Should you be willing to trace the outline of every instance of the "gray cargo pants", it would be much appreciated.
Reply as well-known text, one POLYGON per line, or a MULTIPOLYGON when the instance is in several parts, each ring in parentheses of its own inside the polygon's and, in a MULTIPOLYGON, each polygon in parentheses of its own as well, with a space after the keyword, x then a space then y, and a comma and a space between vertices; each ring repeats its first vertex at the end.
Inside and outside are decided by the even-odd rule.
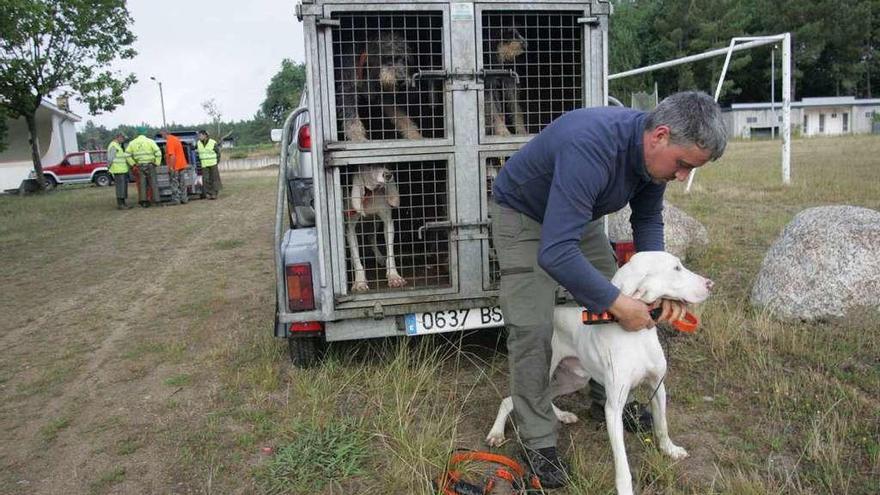
MULTIPOLYGON (((501 279, 500 303, 508 332, 507 346, 510 371, 510 393, 519 436, 525 446, 534 450, 556 445, 558 422, 552 409, 549 385, 549 368, 552 355, 551 346, 553 331, 552 324, 557 284, 537 263, 541 231, 541 224, 518 212, 490 201, 493 242, 499 263, 501 279)), ((612 249, 604 232, 602 219, 589 223, 580 244, 581 250, 589 261, 610 280, 618 268, 612 249)))
POLYGON ((113 173, 114 182, 115 186, 116 198, 124 200, 127 199, 128 193, 128 173, 113 173))
POLYGON ((157 173, 156 166, 151 163, 138 164, 138 196, 139 202, 145 202, 150 201, 154 206, 161 202, 157 179, 157 173), (148 200, 147 191, 148 186, 151 192, 151 200, 148 200))

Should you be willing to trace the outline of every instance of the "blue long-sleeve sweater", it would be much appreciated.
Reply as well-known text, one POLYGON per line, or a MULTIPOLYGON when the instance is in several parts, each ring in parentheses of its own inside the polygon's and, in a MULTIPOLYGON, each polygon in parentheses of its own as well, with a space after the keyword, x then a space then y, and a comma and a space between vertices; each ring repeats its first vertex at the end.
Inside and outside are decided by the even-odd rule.
POLYGON ((664 250, 662 203, 665 185, 653 183, 646 171, 643 152, 645 112, 613 107, 573 110, 555 120, 507 161, 494 182, 493 197, 500 204, 523 213, 542 224, 538 263, 548 274, 569 291, 578 302, 593 311, 606 311, 620 293, 581 253, 579 244, 588 222, 619 210, 629 203, 632 209, 631 222, 637 251, 664 250))

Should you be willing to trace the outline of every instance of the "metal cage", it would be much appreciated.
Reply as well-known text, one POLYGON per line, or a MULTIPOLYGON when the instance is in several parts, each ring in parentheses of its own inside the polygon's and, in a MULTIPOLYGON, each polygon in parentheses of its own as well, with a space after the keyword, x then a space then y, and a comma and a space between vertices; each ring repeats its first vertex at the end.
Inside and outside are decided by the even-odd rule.
MULTIPOLYGON (((390 318, 438 309, 492 307, 497 304, 498 268, 492 245, 488 209, 494 178, 505 162, 517 149, 561 114, 578 107, 605 105, 606 93, 608 2, 533 0, 527 3, 498 0, 477 3, 428 0, 395 3, 360 0, 313 0, 298 7, 305 26, 309 107, 311 123, 315 235, 297 237, 297 252, 309 252, 320 288, 319 313, 302 316, 328 322, 328 339, 376 336, 399 331, 401 323, 390 318), (366 208, 364 200, 388 203, 366 208), (352 322, 367 317, 372 324, 352 322), (365 173, 378 179, 364 181, 365 173), (387 195, 398 196, 389 203, 387 195)), ((284 315, 282 321, 301 321, 296 314, 284 315)))
POLYGON ((485 76, 485 114, 483 132, 488 136, 502 136, 536 134, 561 114, 579 107, 583 104, 582 86, 583 68, 583 30, 579 22, 584 12, 575 10, 483 10, 481 17, 481 34, 482 64, 485 76))
POLYGON ((357 142, 399 139, 436 139, 446 137, 446 126, 443 81, 426 76, 444 69, 444 17, 442 11, 421 10, 406 12, 359 11, 333 12, 332 19, 340 24, 333 32, 332 47, 336 117, 336 139, 340 141, 357 142))
POLYGON ((352 165, 339 168, 339 178, 345 235, 345 285, 340 292, 346 294, 373 294, 392 291, 408 291, 451 287, 450 270, 450 241, 448 231, 434 227, 448 224, 450 217, 447 160, 425 160, 352 165), (393 268, 402 279, 393 280, 389 273, 393 268), (354 287, 358 279, 366 283, 366 287, 354 287))

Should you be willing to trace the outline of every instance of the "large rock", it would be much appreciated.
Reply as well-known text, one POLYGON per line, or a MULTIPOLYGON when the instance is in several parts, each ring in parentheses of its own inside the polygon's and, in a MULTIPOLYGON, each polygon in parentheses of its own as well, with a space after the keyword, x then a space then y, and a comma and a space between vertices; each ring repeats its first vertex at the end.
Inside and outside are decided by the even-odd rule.
POLYGON ((799 213, 786 227, 767 253, 752 291, 751 298, 754 305, 768 308, 772 313, 783 318, 809 320, 833 316, 844 316, 851 312, 865 308, 880 309, 880 217, 880 212, 865 208, 849 206, 826 206, 807 209, 799 213))
MULTIPOLYGON (((678 257, 683 259, 708 246, 708 233, 705 227, 698 221, 688 215, 680 209, 664 201, 663 218, 666 250, 678 257)), ((629 241, 633 239, 632 230, 629 219, 631 214, 631 210, 628 204, 625 208, 609 216, 609 240, 616 242, 629 241)))

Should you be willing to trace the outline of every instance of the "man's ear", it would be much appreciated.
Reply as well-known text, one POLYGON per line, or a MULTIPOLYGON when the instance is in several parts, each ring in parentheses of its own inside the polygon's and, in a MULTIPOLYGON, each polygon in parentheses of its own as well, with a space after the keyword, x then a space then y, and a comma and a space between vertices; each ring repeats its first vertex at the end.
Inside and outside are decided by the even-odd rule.
POLYGON ((666 140, 668 141, 670 134, 670 129, 668 125, 662 124, 653 129, 649 134, 651 143, 652 146, 656 146, 660 143, 666 140))

